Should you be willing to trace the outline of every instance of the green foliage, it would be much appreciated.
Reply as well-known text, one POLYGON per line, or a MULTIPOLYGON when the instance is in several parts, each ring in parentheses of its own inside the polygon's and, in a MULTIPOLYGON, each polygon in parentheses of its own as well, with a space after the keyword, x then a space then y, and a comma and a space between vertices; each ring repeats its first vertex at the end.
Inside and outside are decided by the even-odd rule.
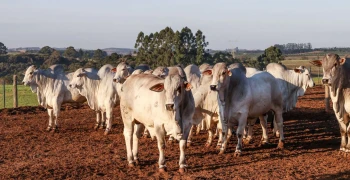
POLYGON ((259 67, 257 68, 261 69, 265 68, 267 65, 267 64, 275 62, 276 63, 277 63, 283 59, 282 53, 280 49, 274 46, 270 46, 272 47, 267 48, 262 55, 258 56, 257 60, 259 64, 259 67))
MULTIPOLYGON (((36 93, 32 93, 29 87, 23 85, 19 85, 17 86, 18 100, 18 106, 39 106, 37 98, 36 93)), ((5 107, 8 108, 12 108, 13 106, 13 86, 11 85, 5 85, 5 107)), ((3 87, 1 84, 0 98, 0 107, 3 108, 3 97, 4 99, 3 92, 3 87)), ((21 79, 18 79, 18 81, 21 81, 21 79)))
POLYGON ((209 54, 205 51, 205 47, 209 44, 205 41, 205 37, 199 29, 194 36, 191 30, 187 27, 183 28, 180 32, 178 31, 174 32, 170 27, 167 27, 159 32, 157 32, 146 35, 142 32, 139 33, 136 40, 135 46, 138 50, 136 60, 138 64, 144 63, 148 64, 153 67, 162 66, 171 66, 177 64, 181 64, 185 65, 193 63, 194 64, 200 64, 205 61, 205 59, 209 54))
POLYGON ((228 52, 220 51, 221 52, 217 52, 211 57, 212 61, 207 61, 207 63, 211 64, 215 64, 220 62, 224 62, 229 65, 230 64, 238 62, 242 62, 238 59, 233 58, 232 54, 228 52))
POLYGON ((67 47, 63 54, 64 57, 70 58, 74 58, 78 57, 79 53, 76 51, 74 47, 70 46, 68 47, 67 47))
POLYGON ((7 54, 7 48, 1 41, 0 44, 0 55, 7 54))
POLYGON ((102 49, 99 49, 95 50, 92 58, 97 61, 101 61, 105 56, 106 58, 107 53, 101 50, 102 49))
POLYGON ((50 55, 56 50, 48 46, 45 46, 41 48, 38 53, 43 54, 50 55))

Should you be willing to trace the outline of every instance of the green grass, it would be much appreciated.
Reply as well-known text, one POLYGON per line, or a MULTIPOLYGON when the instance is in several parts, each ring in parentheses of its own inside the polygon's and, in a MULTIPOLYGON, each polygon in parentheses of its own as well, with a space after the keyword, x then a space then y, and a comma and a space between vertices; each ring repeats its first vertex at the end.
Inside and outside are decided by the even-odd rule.
MULTIPOLYGON (((38 106, 38 103, 36 94, 31 92, 30 87, 25 86, 21 85, 18 85, 18 106, 38 106)), ((13 86, 11 85, 5 85, 5 107, 8 108, 12 108, 13 106, 13 86)), ((4 96, 3 93, 3 85, 0 85, 0 108, 4 108, 3 101, 4 96)))

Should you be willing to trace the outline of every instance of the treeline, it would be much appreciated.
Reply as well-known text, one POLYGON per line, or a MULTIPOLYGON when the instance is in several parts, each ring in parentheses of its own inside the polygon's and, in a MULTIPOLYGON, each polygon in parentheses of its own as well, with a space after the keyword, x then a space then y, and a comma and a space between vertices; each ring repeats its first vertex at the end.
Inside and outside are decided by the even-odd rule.
POLYGON ((275 44, 274 46, 278 48, 282 51, 282 53, 286 54, 290 54, 301 53, 309 52, 313 51, 311 43, 289 43, 285 44, 275 44))
POLYGON ((313 50, 318 51, 322 51, 327 53, 330 52, 337 52, 350 53, 350 47, 332 47, 328 48, 316 48, 313 50))

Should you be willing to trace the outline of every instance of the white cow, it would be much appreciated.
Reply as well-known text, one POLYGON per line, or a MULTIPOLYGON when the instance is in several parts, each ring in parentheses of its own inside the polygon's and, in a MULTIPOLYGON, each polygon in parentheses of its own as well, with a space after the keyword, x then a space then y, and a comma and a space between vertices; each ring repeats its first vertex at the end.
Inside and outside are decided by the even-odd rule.
POLYGON ((180 158, 179 163, 180 167, 179 171, 184 172, 186 167, 184 154, 186 143, 190 130, 192 124, 199 124, 196 122, 192 122, 192 118, 194 111, 194 102, 191 90, 191 85, 178 75, 168 75, 165 79, 149 74, 140 74, 138 75, 132 75, 124 82, 120 96, 120 105, 124 126, 124 133, 127 151, 127 158, 129 166, 133 167, 135 162, 138 163, 138 139, 140 138, 142 130, 141 126, 136 126, 136 132, 134 126, 135 125, 140 123, 146 126, 152 136, 157 138, 160 155, 159 158, 159 170, 164 171, 166 166, 165 165, 164 148, 165 150, 165 135, 167 134, 171 135, 180 141, 180 158))
MULTIPOLYGON (((103 66, 99 70, 97 74, 89 73, 83 68, 80 68, 74 72, 74 76, 70 83, 70 86, 77 89, 82 96, 86 97, 86 98, 91 109, 101 113, 106 114, 107 128, 106 126, 105 135, 109 133, 112 127, 113 112, 113 108, 118 104, 119 99, 117 87, 116 85, 112 83, 114 79, 115 73, 114 74, 115 68, 108 64, 103 66)), ((118 73, 118 68, 121 69, 121 73, 126 76, 130 74, 125 63, 121 63, 117 66, 116 70, 118 73)), ((114 81, 122 81, 120 77, 119 79, 114 81)))
MULTIPOLYGON (((64 103, 83 103, 87 99, 80 95, 78 91, 69 87, 68 86, 69 82, 72 77, 73 73, 65 74, 63 66, 59 65, 54 65, 50 66, 50 68, 45 70, 41 69, 37 69, 33 64, 32 66, 28 67, 25 73, 23 84, 30 87, 33 93, 37 94, 38 103, 42 106, 47 109, 49 117, 49 124, 46 130, 49 131, 53 130, 53 132, 58 131, 59 123, 58 118, 60 111, 61 105, 64 103), (53 123, 53 118, 55 119, 53 123)), ((100 121, 101 116, 97 113, 97 121, 100 121)))
MULTIPOLYGON (((271 110, 275 112, 276 121, 280 132, 280 140, 277 148, 283 148, 284 144, 283 125, 283 119, 282 115, 283 111, 282 94, 276 83, 276 79, 270 74, 266 72, 258 73, 247 79, 244 68, 239 66, 231 70, 229 70, 225 63, 217 63, 212 70, 207 70, 202 73, 205 75, 213 75, 213 79, 210 86, 211 90, 218 92, 217 101, 218 99, 219 110, 222 123, 222 127, 223 141, 220 153, 224 153, 227 143, 227 138, 228 128, 232 128, 236 124, 238 124, 237 132, 238 143, 236 147, 235 156, 240 156, 242 149, 242 140, 244 128, 250 120, 261 116, 271 110)), ((265 124, 263 128, 263 139, 267 141, 268 138, 265 124)))
MULTIPOLYGON (((296 105, 299 96, 303 96, 306 91, 308 87, 314 87, 315 84, 308 69, 301 66, 292 70, 286 70, 288 69, 284 66, 280 64, 276 63, 271 63, 267 65, 266 70, 271 74, 277 79, 277 82, 282 91, 283 97, 283 108, 284 112, 287 112, 293 109, 296 105)), ((277 129, 275 127, 277 126, 274 126, 274 134, 275 132, 278 138, 279 133, 277 129)), ((274 123, 275 125, 275 120, 274 123)))

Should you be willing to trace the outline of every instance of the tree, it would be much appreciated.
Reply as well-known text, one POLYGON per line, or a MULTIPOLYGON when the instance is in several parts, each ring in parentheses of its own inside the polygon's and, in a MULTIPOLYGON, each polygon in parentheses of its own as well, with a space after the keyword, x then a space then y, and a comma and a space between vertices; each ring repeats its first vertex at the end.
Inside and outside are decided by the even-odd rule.
POLYGON ((105 52, 100 49, 96 49, 98 50, 95 50, 92 58, 95 60, 100 61, 102 61, 105 56, 107 55, 106 52, 105 52))
POLYGON ((56 50, 48 46, 45 46, 41 48, 38 53, 43 54, 50 55, 56 50))
POLYGON ((67 47, 63 54, 64 57, 70 58, 74 58, 78 57, 78 53, 74 48, 73 46, 68 46, 70 47, 67 47))
POLYGON ((281 50, 275 46, 270 46, 272 47, 267 48, 262 55, 258 56, 257 61, 258 59, 259 65, 259 69, 262 69, 266 67, 267 65, 267 64, 275 62, 276 63, 277 63, 281 60, 283 60, 283 58, 281 50))
POLYGON ((1 41, 0 43, 0 55, 5 54, 7 54, 7 48, 1 41))
POLYGON ((78 56, 81 60, 84 54, 84 51, 80 48, 78 52, 78 56))

